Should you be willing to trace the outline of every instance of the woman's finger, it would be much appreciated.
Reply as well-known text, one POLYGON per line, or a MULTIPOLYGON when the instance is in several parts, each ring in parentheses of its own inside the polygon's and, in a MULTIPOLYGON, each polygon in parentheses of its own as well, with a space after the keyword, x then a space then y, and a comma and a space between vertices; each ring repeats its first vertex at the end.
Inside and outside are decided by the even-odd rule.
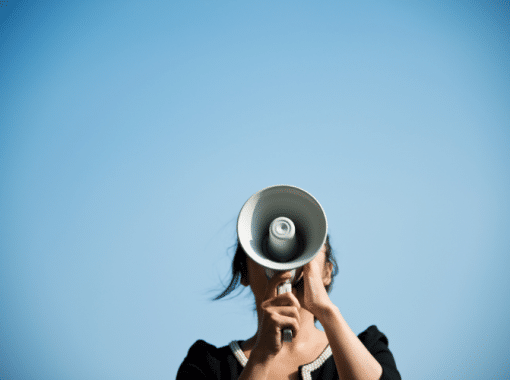
POLYGON ((282 284, 291 279, 292 275, 293 274, 289 271, 285 271, 287 272, 277 272, 268 282, 266 287, 266 291, 265 295, 264 300, 267 300, 273 298, 277 296, 277 287, 282 284))
MULTIPOLYGON (((268 314, 271 320, 274 327, 281 332, 283 330, 287 328, 291 328, 296 335, 299 330, 300 325, 299 321, 296 317, 284 315, 274 311, 268 314)), ((288 313, 292 314, 293 312, 289 310, 288 313)))
POLYGON ((299 310, 297 307, 293 306, 272 306, 268 308, 267 307, 267 312, 293 318, 297 320, 299 324, 300 322, 300 317, 299 310))
POLYGON ((276 297, 275 297, 268 300, 267 301, 269 305, 274 306, 293 306, 299 309, 301 306, 298 299, 297 298, 292 292, 288 292, 277 295, 276 297))

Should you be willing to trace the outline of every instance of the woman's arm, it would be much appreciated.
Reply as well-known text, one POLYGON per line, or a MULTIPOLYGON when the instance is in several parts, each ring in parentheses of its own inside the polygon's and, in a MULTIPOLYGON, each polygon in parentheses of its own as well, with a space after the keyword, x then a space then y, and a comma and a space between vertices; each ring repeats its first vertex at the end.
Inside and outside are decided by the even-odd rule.
POLYGON ((382 367, 353 332, 350 328, 337 307, 331 301, 324 286, 324 281, 330 281, 330 275, 324 276, 323 270, 316 261, 312 261, 304 267, 303 271, 304 275, 304 288, 305 290, 303 306, 313 314, 315 315, 323 327, 328 339, 333 355, 335 363, 340 379, 345 380, 379 380, 382 374, 382 367))
POLYGON ((375 380, 380 379, 382 372, 382 367, 358 338, 350 328, 337 307, 332 303, 326 308, 322 309, 317 317, 323 327, 329 342, 340 379, 345 380, 355 379, 358 380, 375 380))

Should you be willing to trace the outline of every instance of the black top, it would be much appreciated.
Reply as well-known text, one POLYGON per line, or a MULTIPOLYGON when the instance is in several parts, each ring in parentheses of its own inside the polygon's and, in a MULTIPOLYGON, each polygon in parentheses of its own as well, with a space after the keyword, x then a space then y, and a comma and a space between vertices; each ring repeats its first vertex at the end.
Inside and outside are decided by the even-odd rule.
MULTIPOLYGON (((180 367, 177 374, 177 380, 225 379, 238 379, 247 361, 237 341, 233 341, 229 345, 218 348, 202 340, 198 340, 190 348, 186 357, 180 367)), ((380 380, 400 380, 401 378, 396 366, 393 356, 388 347, 388 338, 375 327, 377 326, 373 325, 357 336, 382 367, 383 372, 380 380)), ((298 375, 300 380, 313 380, 318 379, 331 380, 339 378, 330 346, 328 345, 319 357, 311 363, 299 367, 298 375)))

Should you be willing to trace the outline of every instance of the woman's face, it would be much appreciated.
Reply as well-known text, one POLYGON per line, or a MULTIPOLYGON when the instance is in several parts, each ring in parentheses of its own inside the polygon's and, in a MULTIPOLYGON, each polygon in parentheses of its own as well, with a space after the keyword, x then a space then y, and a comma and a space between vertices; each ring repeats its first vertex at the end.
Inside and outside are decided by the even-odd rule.
MULTIPOLYGON (((250 286, 255 298, 257 306, 261 304, 264 298, 268 281, 264 268, 258 264, 249 257, 247 257, 247 270, 248 278, 242 280, 242 284, 246 286, 250 286)), ((323 268, 323 279, 324 285, 328 285, 331 281, 331 275, 332 263, 326 263, 326 248, 324 245, 321 250, 313 260, 314 262, 318 262, 319 266, 323 268)), ((297 281, 294 281, 292 291, 299 300, 302 296, 303 284, 303 280, 301 276, 301 268, 299 268, 296 273, 297 281)))

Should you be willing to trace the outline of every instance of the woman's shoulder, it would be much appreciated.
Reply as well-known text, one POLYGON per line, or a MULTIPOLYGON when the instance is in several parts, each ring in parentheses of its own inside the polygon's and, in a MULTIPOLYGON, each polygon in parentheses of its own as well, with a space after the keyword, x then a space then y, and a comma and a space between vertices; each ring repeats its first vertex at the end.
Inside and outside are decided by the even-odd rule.
POLYGON ((188 356, 192 355, 191 356, 207 354, 216 354, 218 350, 219 349, 215 346, 201 339, 200 339, 196 341, 195 341, 189 349, 188 352, 188 356))
POLYGON ((228 345, 219 348, 201 339, 195 342, 189 349, 187 355, 179 368, 177 375, 177 380, 184 379, 211 379, 218 378, 222 374, 231 373, 235 368, 236 364, 231 350, 228 345))
POLYGON ((402 379, 397 368, 393 355, 389 349, 389 341, 385 334, 378 329, 376 325, 372 325, 357 336, 360 340, 379 363, 383 369, 383 373, 381 379, 402 379))
POLYGON ((193 361, 206 359, 208 361, 216 359, 217 360, 221 360, 228 356, 232 353, 228 346, 219 347, 219 348, 201 339, 195 342, 189 349, 185 360, 193 361))
POLYGON ((379 342, 384 343, 382 344, 388 345, 388 339, 385 334, 378 329, 376 325, 372 325, 358 335, 358 337, 363 344, 368 348, 379 342))

